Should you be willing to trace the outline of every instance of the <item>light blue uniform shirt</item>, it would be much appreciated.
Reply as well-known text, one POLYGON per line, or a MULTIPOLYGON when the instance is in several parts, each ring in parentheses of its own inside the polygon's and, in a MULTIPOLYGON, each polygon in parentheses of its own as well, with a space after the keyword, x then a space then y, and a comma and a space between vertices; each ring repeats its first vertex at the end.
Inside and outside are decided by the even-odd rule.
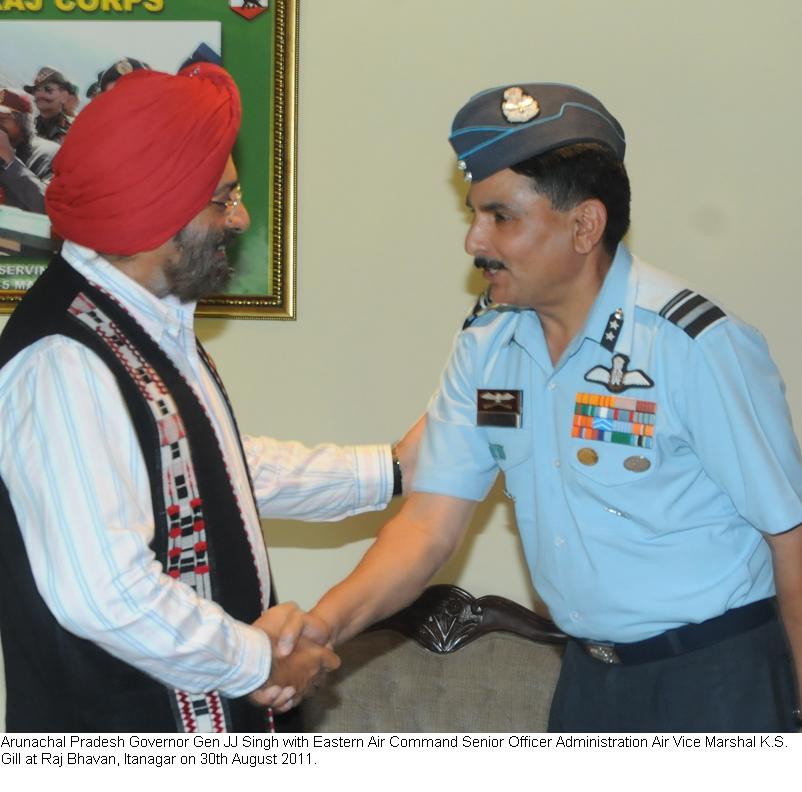
POLYGON ((781 533, 802 522, 802 467, 780 376, 759 332, 727 315, 668 275, 639 262, 621 245, 586 323, 556 366, 552 365, 538 316, 534 311, 488 312, 458 336, 439 388, 429 408, 428 423, 413 489, 474 500, 484 499, 501 468, 512 500, 532 579, 557 624, 570 635, 599 640, 634 642, 688 622, 699 622, 774 593, 770 551, 760 532, 781 533), (477 425, 477 390, 500 394, 521 391, 520 428, 477 425), (647 403, 645 411, 623 411, 586 417, 601 435, 573 437, 576 403, 588 400, 582 395, 611 397, 625 407, 632 398, 647 403), (646 386, 609 391, 614 355, 624 355, 623 381, 646 386), (639 447, 610 441, 619 441, 653 432, 639 447), (652 421, 652 430, 644 430, 641 421, 652 421))

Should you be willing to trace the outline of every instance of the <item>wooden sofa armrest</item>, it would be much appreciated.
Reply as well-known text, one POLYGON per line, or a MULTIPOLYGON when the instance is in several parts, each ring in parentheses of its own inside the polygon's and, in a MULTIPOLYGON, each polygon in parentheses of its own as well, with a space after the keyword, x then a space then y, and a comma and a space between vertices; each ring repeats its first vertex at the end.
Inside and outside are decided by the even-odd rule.
POLYGON ((414 640, 427 650, 440 654, 450 653, 488 633, 496 631, 508 632, 539 643, 561 645, 566 642, 566 637, 553 622, 506 598, 492 595, 475 598, 463 589, 450 584, 441 584, 428 587, 418 599, 406 608, 373 626, 369 630, 389 629, 394 630, 414 640))

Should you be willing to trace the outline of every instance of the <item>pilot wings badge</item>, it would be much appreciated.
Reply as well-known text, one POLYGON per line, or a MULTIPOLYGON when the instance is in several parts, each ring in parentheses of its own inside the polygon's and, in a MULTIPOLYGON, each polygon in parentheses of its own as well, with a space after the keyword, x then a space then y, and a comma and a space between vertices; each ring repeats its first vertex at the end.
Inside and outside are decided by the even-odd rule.
POLYGON ((517 428, 521 426, 522 400, 522 391, 515 389, 478 389, 477 394, 477 426, 491 426, 517 428))
POLYGON ((599 383, 605 386, 609 392, 619 393, 630 388, 650 388, 655 384, 648 375, 641 370, 627 371, 629 357, 619 353, 613 355, 611 369, 600 365, 589 370, 585 375, 584 379, 589 382, 599 383))

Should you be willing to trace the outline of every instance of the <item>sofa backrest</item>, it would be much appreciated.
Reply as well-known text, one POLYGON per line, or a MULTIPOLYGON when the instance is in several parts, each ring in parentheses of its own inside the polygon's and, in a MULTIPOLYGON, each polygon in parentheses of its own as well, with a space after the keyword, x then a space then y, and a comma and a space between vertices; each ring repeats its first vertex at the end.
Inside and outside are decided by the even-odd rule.
POLYGON ((549 708, 560 665, 561 647, 565 638, 550 621, 502 597, 475 598, 455 586, 432 586, 408 608, 338 648, 343 664, 331 677, 328 685, 305 703, 305 729, 318 732, 533 732, 546 730, 549 708))

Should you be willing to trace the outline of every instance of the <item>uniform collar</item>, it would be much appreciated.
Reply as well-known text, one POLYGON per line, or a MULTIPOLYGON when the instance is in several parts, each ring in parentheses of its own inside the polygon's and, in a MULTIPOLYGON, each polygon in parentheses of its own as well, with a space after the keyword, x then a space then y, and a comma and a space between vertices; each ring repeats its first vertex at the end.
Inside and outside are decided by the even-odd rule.
POLYGON ((165 333, 174 341, 182 335, 194 340, 193 320, 196 302, 184 303, 171 295, 161 299, 126 275, 96 252, 73 242, 65 241, 61 252, 62 256, 73 268, 94 285, 106 292, 120 303, 158 344, 162 346, 165 333))
MULTIPOLYGON (((563 355, 561 361, 566 361, 578 351, 586 338, 601 347, 612 315, 620 309, 624 317, 613 349, 628 355, 632 345, 634 325, 634 309, 637 290, 637 270, 630 252, 620 243, 599 293, 594 302, 583 329, 574 338, 563 355)), ((523 348, 548 372, 552 366, 539 318, 536 311, 527 310, 518 312, 511 339, 523 348)))
POLYGON ((597 296, 587 320, 584 329, 580 335, 602 346, 610 329, 611 318, 620 310, 622 317, 619 328, 613 328, 613 332, 617 332, 614 350, 627 355, 631 352, 634 326, 634 311, 637 288, 637 271, 630 253, 623 244, 619 244, 611 266, 605 278, 602 288, 597 296))

